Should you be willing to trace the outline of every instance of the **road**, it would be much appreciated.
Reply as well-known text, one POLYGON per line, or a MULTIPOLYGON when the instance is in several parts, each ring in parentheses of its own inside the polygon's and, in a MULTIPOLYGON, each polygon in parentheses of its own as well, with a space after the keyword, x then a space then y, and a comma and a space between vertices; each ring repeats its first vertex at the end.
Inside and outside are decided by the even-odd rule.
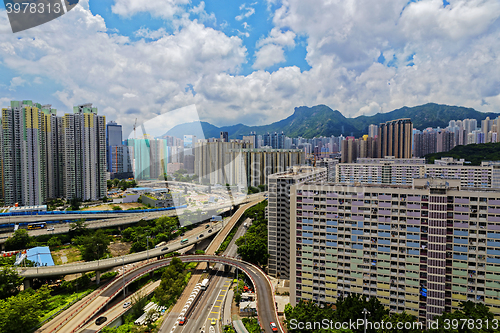
POLYGON ((180 239, 173 243, 168 244, 168 250, 162 251, 165 247, 151 249, 123 256, 120 258, 113 258, 96 261, 61 265, 45 267, 18 267, 17 270, 20 275, 26 278, 34 278, 56 276, 87 272, 90 271, 105 271, 115 267, 133 263, 145 260, 169 253, 174 252, 186 247, 191 246, 203 239, 211 237, 223 227, 223 222, 216 223, 209 229, 199 232, 187 238, 189 241, 182 245, 180 239), (212 230, 211 234, 207 230, 212 230))
POLYGON ((106 323, 102 325, 96 325, 95 321, 91 321, 80 330, 80 332, 85 333, 94 333, 98 331, 107 325, 111 324, 114 320, 123 315, 130 309, 130 306, 125 308, 123 306, 125 302, 132 302, 132 298, 136 295, 146 296, 153 292, 160 285, 161 279, 152 283, 148 284, 135 293, 129 296, 125 299, 116 303, 115 305, 104 313, 101 314, 101 316, 105 316, 107 319, 106 323))
MULTIPOLYGON (((123 286, 126 286, 142 276, 156 269, 169 265, 172 258, 157 260, 145 264, 113 280, 98 296, 91 299, 74 313, 68 314, 66 322, 60 323, 56 329, 48 332, 54 332, 58 331, 66 333, 76 332, 81 327, 104 307, 115 296, 122 291, 123 286)), ((277 323, 278 321, 274 305, 273 291, 266 275, 258 268, 249 263, 233 258, 210 255, 188 255, 176 257, 185 262, 210 262, 219 263, 236 267, 245 272, 251 279, 256 289, 258 309, 258 315, 263 327, 266 332, 272 333, 268 323, 272 321, 277 323)))
MULTIPOLYGON (((169 265, 171 258, 167 259, 157 260, 139 266, 114 280, 97 296, 87 301, 80 307, 70 313, 64 314, 68 321, 58 324, 55 330, 46 331, 51 333, 56 331, 60 331, 65 333, 74 332, 84 324, 101 309, 123 288, 141 276, 161 267, 169 265)), ((261 322, 266 323, 271 321, 278 322, 274 306, 274 301, 272 288, 265 274, 259 269, 248 263, 232 258, 209 255, 178 256, 184 262, 212 262, 226 264, 237 267, 246 272, 252 280, 258 294, 257 298, 259 313, 259 317, 261 317, 261 322)), ((259 199, 242 207, 237 211, 223 229, 222 233, 226 234, 232 229, 228 226, 234 225, 246 209, 260 201, 259 199)), ((22 270, 23 274, 28 277, 41 276, 49 276, 51 267, 41 267, 36 275, 36 268, 27 268, 22 270)), ((212 253, 218 248, 220 243, 215 243, 215 238, 208 248, 207 252, 212 253)), ((69 269, 63 271, 67 274, 74 271, 76 265, 60 265, 61 266, 73 266, 69 269)), ((266 332, 272 332, 268 326, 263 325, 266 332)), ((193 281, 199 282, 199 274, 198 279, 192 278, 190 282, 193 281)), ((139 254, 132 254, 124 257, 130 257, 139 254)), ((185 293, 189 295, 191 291, 185 293)), ((88 270, 95 270, 95 268, 88 270)))
MULTIPOLYGON (((194 310, 188 319, 185 325, 176 327, 172 329, 175 325, 170 324, 170 326, 162 325, 160 332, 165 333, 172 332, 178 333, 199 332, 201 330, 208 333, 212 318, 217 319, 217 325, 214 325, 214 332, 218 333, 220 328, 219 319, 221 317, 224 298, 231 284, 232 279, 231 275, 224 277, 222 265, 216 265, 212 271, 212 278, 209 286, 207 290, 200 299, 194 310)), ((235 241, 245 233, 247 229, 241 224, 236 233, 223 255, 230 257, 235 257, 237 252, 237 247, 235 241)), ((178 314, 171 314, 167 317, 172 317, 177 318, 178 314)))
MULTIPOLYGON (((175 305, 170 312, 164 322, 161 329, 163 331, 171 329, 177 324, 179 315, 193 290, 201 278, 202 274, 199 273, 193 274, 187 286, 175 305)), ((205 252, 207 254, 214 254, 218 249, 220 245, 246 210, 257 203, 264 199, 261 196, 261 199, 247 204, 239 208, 237 212, 232 217, 224 228, 211 243, 205 252)), ((200 271, 206 267, 206 263, 198 264, 197 270, 200 271)))
MULTIPOLYGON (((110 217, 94 221, 89 221, 86 223, 88 228, 93 229, 113 227, 135 223, 141 220, 150 220, 165 216, 181 216, 185 210, 194 209, 191 207, 188 208, 174 209, 170 211, 147 212, 141 213, 123 213, 112 215, 112 212, 109 213, 110 217)), ((263 196, 259 193, 250 195, 243 198, 221 202, 203 207, 202 211, 207 212, 207 216, 211 213, 215 214, 217 210, 223 209, 228 210, 230 207, 254 200, 263 196)), ((28 231, 29 236, 37 236, 44 235, 48 233, 53 234, 63 234, 68 232, 70 227, 68 223, 55 224, 50 226, 55 228, 53 231, 47 231, 47 229, 33 230, 28 231)), ((10 222, 8 217, 0 217, 0 223, 13 223, 15 218, 18 222, 29 222, 44 221, 47 217, 42 217, 36 216, 17 216, 9 217, 13 220, 10 222)), ((95 215, 83 214, 69 214, 61 216, 56 220, 68 220, 70 215, 75 220, 89 218, 94 218, 95 215)), ((0 244, 5 242, 8 238, 13 236, 13 233, 2 233, 0 236, 0 244)), ((105 214, 95 214, 100 216, 105 214)), ((48 217, 52 218, 50 214, 48 217)))

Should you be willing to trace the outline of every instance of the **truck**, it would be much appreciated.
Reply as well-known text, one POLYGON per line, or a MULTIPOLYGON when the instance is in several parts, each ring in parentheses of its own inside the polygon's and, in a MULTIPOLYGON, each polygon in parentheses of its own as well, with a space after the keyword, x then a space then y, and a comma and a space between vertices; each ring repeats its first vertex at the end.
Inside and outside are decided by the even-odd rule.
POLYGON ((201 284, 201 290, 206 290, 208 286, 209 282, 209 279, 204 279, 201 284))
POLYGON ((212 215, 211 222, 221 222, 222 220, 222 216, 217 215, 214 215, 213 217, 212 215))
POLYGON ((155 248, 159 248, 167 244, 164 240, 163 242, 160 243, 155 246, 155 248))

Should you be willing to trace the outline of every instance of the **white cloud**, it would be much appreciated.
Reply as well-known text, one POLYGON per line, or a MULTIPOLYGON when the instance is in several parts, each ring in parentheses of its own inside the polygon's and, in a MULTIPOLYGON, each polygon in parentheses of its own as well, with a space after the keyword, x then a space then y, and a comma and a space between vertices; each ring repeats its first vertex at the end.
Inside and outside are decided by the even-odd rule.
POLYGON ((149 30, 151 29, 145 27, 141 27, 141 28, 133 33, 137 37, 143 37, 143 38, 156 40, 168 34, 165 29, 166 28, 160 28, 157 30, 149 30))
POLYGON ((269 67, 275 64, 280 63, 285 61, 284 51, 282 47, 274 44, 266 44, 259 49, 256 53, 256 59, 252 67, 256 69, 264 69, 269 67))
MULTIPOLYGON (((263 124, 279 120, 291 114, 295 106, 325 104, 350 116, 388 111, 401 107, 433 102, 467 106, 486 111, 500 111, 500 34, 498 0, 452 0, 445 9, 434 0, 423 0, 407 5, 407 0, 336 0, 308 2, 297 0, 283 0, 273 16, 274 27, 266 37, 258 41, 253 67, 258 69, 249 75, 239 74, 247 55, 242 39, 207 27, 198 20, 189 21, 189 13, 184 13, 178 28, 170 35, 144 29, 142 37, 157 33, 156 38, 131 41, 128 37, 109 32, 102 17, 90 13, 87 7, 78 6, 68 14, 43 26, 17 34, 0 34, 0 66, 8 67, 18 78, 39 77, 45 82, 54 82, 62 88, 40 103, 56 103, 51 99, 59 99, 69 110, 72 105, 90 101, 110 118, 130 129, 136 117, 141 121, 152 119, 163 112, 195 104, 201 119, 219 125, 228 125, 238 123, 263 124), (309 69, 301 71, 297 66, 282 67, 271 73, 262 70, 285 60, 285 50, 294 47, 298 36, 306 40, 309 69), (382 52, 386 60, 383 65, 376 61, 382 52), (58 38, 53 38, 51 31, 58 31, 58 38)), ((139 2, 152 10, 160 3, 164 4, 156 16, 167 17, 168 3, 172 13, 182 10, 183 2, 139 2)), ((128 17, 139 11, 132 0, 115 0, 116 12, 128 17)), ((0 15, 0 32, 9 29, 6 15, 0 15)), ((3 95, 24 98, 8 91, 10 82, 6 81, 3 95)), ((9 99, 0 100, 5 105, 9 99)))
POLYGON ((189 4, 190 0, 152 0, 148 1, 140 0, 115 0, 114 4, 111 8, 113 13, 126 17, 130 17, 138 13, 147 12, 153 16, 167 19, 171 19, 176 15, 184 12, 183 6, 189 4))
POLYGON ((261 49, 256 51, 255 56, 256 59, 252 67, 255 69, 264 69, 276 64, 286 61, 284 54, 284 47, 292 49, 295 45, 295 40, 296 34, 290 30, 283 32, 278 28, 274 27, 267 37, 258 41, 256 46, 261 49))
POLYGON ((17 87, 24 86, 24 85, 26 82, 27 81, 20 77, 15 77, 11 79, 10 84, 9 90, 14 91, 15 91, 17 87))
MULTIPOLYGON (((239 9, 245 12, 235 17, 236 21, 240 21, 251 16, 255 13, 255 9, 254 8, 250 6, 245 6, 247 5, 244 4, 240 5, 239 9)), ((254 5, 253 3, 252 5, 254 5)))

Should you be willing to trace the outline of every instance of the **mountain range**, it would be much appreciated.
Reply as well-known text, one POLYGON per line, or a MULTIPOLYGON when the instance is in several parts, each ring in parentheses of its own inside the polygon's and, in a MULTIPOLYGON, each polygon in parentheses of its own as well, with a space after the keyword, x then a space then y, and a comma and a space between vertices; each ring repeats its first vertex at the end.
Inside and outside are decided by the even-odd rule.
POLYGON ((359 116, 355 118, 346 118, 337 110, 333 110, 324 104, 311 107, 304 106, 296 107, 292 115, 282 120, 267 125, 257 126, 249 126, 242 124, 218 127, 207 122, 201 122, 202 133, 193 133, 192 129, 197 127, 189 123, 176 125, 161 137, 168 135, 182 138, 186 134, 195 135, 199 138, 219 137, 221 131, 228 132, 229 138, 239 138, 243 135, 247 135, 251 132, 255 132, 259 135, 283 131, 286 136, 310 138, 324 136, 337 136, 341 135, 359 137, 368 133, 369 124, 379 124, 388 121, 403 118, 411 118, 414 128, 421 130, 430 127, 447 127, 450 120, 477 119, 480 127, 480 121, 488 117, 493 119, 500 115, 499 113, 487 112, 481 112, 471 108, 430 103, 413 107, 404 107, 385 113, 380 113, 370 116, 359 116))

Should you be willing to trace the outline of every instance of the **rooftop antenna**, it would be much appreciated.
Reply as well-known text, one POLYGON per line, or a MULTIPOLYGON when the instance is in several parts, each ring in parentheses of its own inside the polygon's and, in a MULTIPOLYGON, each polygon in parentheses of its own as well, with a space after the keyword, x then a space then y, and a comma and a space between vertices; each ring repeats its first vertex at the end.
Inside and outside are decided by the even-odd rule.
POLYGON ((134 139, 136 139, 136 132, 137 118, 135 120, 134 128, 133 126, 134 134, 134 139))

